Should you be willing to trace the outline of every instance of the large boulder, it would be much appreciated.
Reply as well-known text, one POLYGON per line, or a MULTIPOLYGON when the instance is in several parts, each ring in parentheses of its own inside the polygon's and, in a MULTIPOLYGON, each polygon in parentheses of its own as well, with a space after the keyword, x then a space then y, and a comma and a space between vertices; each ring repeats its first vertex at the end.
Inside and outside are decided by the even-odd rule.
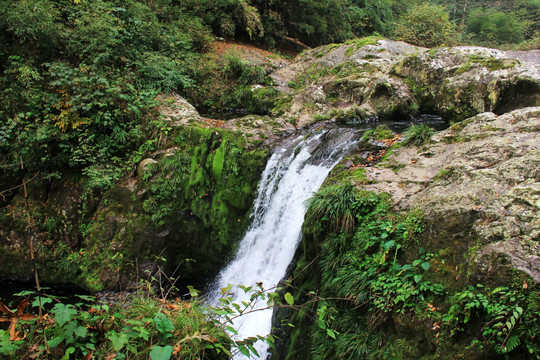
POLYGON ((276 71, 271 75, 284 92, 283 98, 288 106, 276 108, 274 115, 286 118, 296 117, 299 127, 321 119, 360 120, 379 118, 403 117, 421 112, 438 113, 448 120, 459 121, 483 112, 493 112, 499 115, 519 108, 540 105, 540 76, 539 57, 536 52, 508 52, 478 47, 462 47, 427 49, 399 42, 371 37, 342 44, 331 44, 305 52, 292 63, 276 71))

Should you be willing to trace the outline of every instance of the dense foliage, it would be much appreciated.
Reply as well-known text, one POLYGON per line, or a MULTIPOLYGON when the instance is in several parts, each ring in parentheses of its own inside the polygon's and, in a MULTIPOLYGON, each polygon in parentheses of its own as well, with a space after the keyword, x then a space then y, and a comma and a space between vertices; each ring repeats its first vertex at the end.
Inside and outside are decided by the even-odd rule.
POLYGON ((309 351, 305 358, 322 359, 334 358, 399 359, 420 358, 424 356, 443 358, 478 356, 493 358, 540 356, 536 335, 539 330, 538 294, 519 285, 491 287, 480 284, 459 287, 440 273, 446 261, 439 255, 421 247, 419 240, 426 225, 421 213, 414 211, 404 214, 395 213, 390 204, 388 195, 354 190, 349 184, 325 186, 309 201, 304 228, 304 258, 300 259, 294 272, 295 282, 305 294, 296 298, 306 301, 306 307, 296 313, 289 314, 293 325, 285 358, 295 358, 299 352, 309 351), (313 308, 314 297, 319 304, 313 308))

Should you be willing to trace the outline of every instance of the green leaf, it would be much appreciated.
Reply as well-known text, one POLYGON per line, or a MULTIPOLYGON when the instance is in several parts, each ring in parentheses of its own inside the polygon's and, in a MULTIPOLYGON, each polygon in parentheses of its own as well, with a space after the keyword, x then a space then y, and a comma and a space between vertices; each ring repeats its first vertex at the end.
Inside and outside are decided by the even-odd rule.
POLYGON ((327 335, 333 339, 336 340, 336 332, 329 328, 327 328, 326 331, 327 335))
POLYGON ((54 348, 58 346, 64 339, 65 338, 61 335, 56 337, 55 337, 49 340, 48 339, 48 343, 49 347, 54 348))
POLYGON ((35 291, 23 290, 25 291, 22 291, 18 293, 14 294, 14 296, 26 297, 26 296, 35 294, 35 291))
POLYGON ((239 345, 238 350, 244 355, 248 357, 250 357, 250 352, 248 348, 243 345, 239 345))
POLYGON ((261 356, 259 354, 256 350, 253 346, 254 345, 249 344, 247 345, 249 349, 257 358, 261 356))
POLYGON ((150 359, 155 360, 168 360, 171 358, 173 350, 172 346, 168 345, 164 347, 160 346, 154 346, 150 352, 150 359))
POLYGON ((70 355, 74 353, 75 352, 75 348, 74 347, 70 347, 68 348, 67 348, 64 355, 61 359, 62 360, 69 360, 70 355))
POLYGON ((294 299, 293 295, 289 292, 287 292, 284 296, 285 300, 287 303, 288 304, 292 306, 293 304, 294 306, 294 299))
POLYGON ((75 309, 70 305, 66 305, 59 303, 55 305, 51 311, 55 316, 54 318, 57 323, 61 326, 63 326, 66 322, 70 321, 74 318, 77 313, 77 310, 75 309))
POLYGON ((418 283, 422 278, 422 275, 415 275, 413 279, 414 279, 414 281, 418 283))
POLYGON ((112 330, 107 333, 106 338, 110 340, 114 350, 119 351, 128 343, 129 337, 127 334, 123 333, 117 333, 116 331, 112 330))
POLYGON ((41 306, 45 305, 46 304, 51 303, 54 301, 50 298, 46 297, 39 297, 41 298, 36 298, 32 303, 32 307, 39 307, 41 302, 41 306))
POLYGON ((421 266, 425 271, 429 270, 430 266, 430 263, 428 262, 423 262, 421 265, 421 266))
POLYGON ((174 330, 174 326, 172 322, 169 318, 167 318, 165 314, 161 313, 159 313, 155 316, 154 320, 157 330, 163 334, 165 334, 169 333, 174 330))
POLYGON ((191 297, 198 297, 199 295, 200 291, 196 289, 192 286, 188 286, 188 289, 191 297))

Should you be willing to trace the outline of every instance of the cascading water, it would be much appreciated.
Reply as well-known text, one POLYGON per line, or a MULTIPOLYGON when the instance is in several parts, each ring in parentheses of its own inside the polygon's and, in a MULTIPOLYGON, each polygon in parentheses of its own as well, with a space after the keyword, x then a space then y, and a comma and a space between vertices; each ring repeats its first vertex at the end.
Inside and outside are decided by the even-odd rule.
MULTIPOLYGON (((219 289, 232 284, 231 290, 234 302, 239 304, 243 301, 249 301, 249 294, 245 294, 243 290, 236 288, 237 285, 252 286, 260 282, 265 289, 275 288, 286 274, 286 270, 292 260, 301 235, 301 229, 305 212, 304 202, 314 192, 318 190, 332 168, 352 147, 357 137, 357 132, 347 129, 324 129, 306 139, 299 137, 277 149, 269 160, 262 176, 252 214, 253 222, 240 244, 235 259, 219 274, 210 292, 210 298, 216 302, 219 297, 219 289)), ((267 305, 261 302, 255 305, 251 312, 236 319, 234 323, 239 339, 258 335, 267 336, 271 331, 272 309, 260 310, 267 305)), ((262 359, 267 357, 267 344, 259 340, 254 346, 262 359)))

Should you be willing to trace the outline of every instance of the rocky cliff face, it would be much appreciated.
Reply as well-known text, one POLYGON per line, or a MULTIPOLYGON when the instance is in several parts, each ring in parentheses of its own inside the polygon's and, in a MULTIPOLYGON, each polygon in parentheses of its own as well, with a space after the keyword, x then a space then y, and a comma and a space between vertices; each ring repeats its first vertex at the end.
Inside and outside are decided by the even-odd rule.
MULTIPOLYGON (((389 118, 404 118, 425 112, 438 114, 454 124, 421 147, 394 146, 382 160, 373 166, 373 158, 351 157, 338 166, 343 173, 329 182, 352 183, 356 188, 390 196, 390 203, 396 212, 420 211, 425 216, 425 230, 416 241, 434 257, 423 262, 431 264, 431 280, 445 284, 447 298, 436 298, 448 311, 450 294, 460 294, 472 284, 493 288, 503 287, 529 294, 537 293, 540 276, 539 262, 540 206, 540 69, 538 52, 516 53, 473 47, 427 49, 378 38, 367 38, 310 50, 271 74, 278 94, 270 116, 249 116, 228 121, 204 118, 180 96, 164 96, 161 109, 171 130, 167 137, 156 139, 156 145, 135 168, 105 192, 91 190, 82 181, 62 179, 49 189, 30 189, 34 228, 29 232, 25 229, 23 196, 19 193, 0 212, 0 255, 3 273, 31 274, 25 251, 29 236, 35 239, 44 277, 57 280, 86 281, 86 286, 95 289, 129 284, 136 272, 155 271, 156 256, 165 255, 173 267, 181 263, 183 276, 196 281, 210 276, 221 265, 245 226, 249 209, 267 153, 264 147, 284 134, 318 121, 363 122, 389 118)), ((416 315, 407 317, 401 313, 389 317, 392 324, 378 330, 392 332, 396 354, 419 339, 426 344, 424 353, 402 351, 402 355, 435 357, 459 348, 462 356, 472 356, 462 336, 438 346, 437 326, 416 315)), ((299 255, 299 265, 316 264, 315 246, 305 241, 299 255)), ((306 289, 322 285, 318 267, 300 287, 306 289)), ((539 300, 527 294, 529 316, 539 300)), ((384 150, 384 143, 373 141, 368 150, 384 150)), ((478 359, 494 352, 479 352, 478 359)), ((309 349, 309 338, 302 345, 309 349)))
POLYGON ((366 174, 369 184, 361 185, 361 189, 389 192, 399 209, 421 209, 426 215, 429 225, 429 231, 425 239, 450 252, 455 244, 452 240, 461 234, 466 244, 462 244, 454 251, 456 267, 462 268, 455 275, 466 273, 464 266, 474 268, 473 274, 479 281, 500 284, 509 279, 502 274, 510 274, 513 269, 528 275, 536 284, 540 282, 540 108, 533 107, 513 111, 500 116, 493 113, 483 113, 456 124, 434 136, 431 143, 422 147, 407 147, 396 150, 382 163, 366 168, 366 174), (452 234, 450 227, 461 229, 452 234))

